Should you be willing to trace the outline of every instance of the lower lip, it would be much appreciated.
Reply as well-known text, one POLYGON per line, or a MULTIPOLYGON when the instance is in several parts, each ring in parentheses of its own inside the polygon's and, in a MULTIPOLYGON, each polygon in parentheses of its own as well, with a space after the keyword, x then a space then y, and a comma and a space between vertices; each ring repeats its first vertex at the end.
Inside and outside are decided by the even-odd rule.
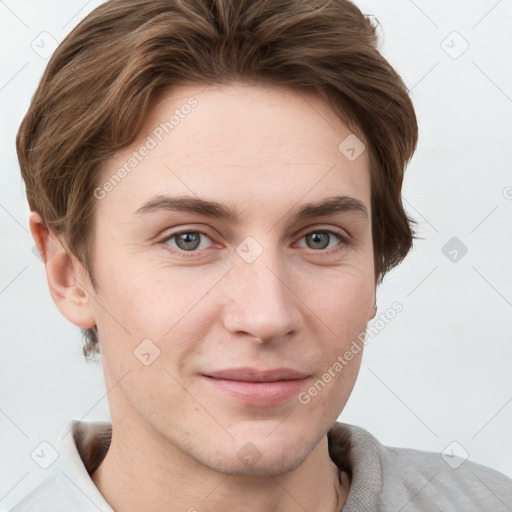
POLYGON ((276 405, 298 394, 307 382, 307 378, 292 380, 286 380, 270 382, 253 382, 229 380, 205 377, 210 384, 245 403, 253 405, 265 406, 276 405))

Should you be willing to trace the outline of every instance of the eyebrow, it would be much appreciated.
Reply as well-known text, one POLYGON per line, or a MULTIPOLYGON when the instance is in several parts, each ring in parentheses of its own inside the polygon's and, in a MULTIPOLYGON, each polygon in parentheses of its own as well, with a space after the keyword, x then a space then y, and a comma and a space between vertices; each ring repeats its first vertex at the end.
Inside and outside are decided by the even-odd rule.
MULTIPOLYGON (((207 201, 196 197, 180 196, 157 195, 136 210, 135 215, 140 216, 147 213, 165 211, 176 211, 185 212, 225 220, 234 224, 240 222, 240 213, 235 209, 226 205, 213 201, 207 201)), ((368 211, 364 203, 358 199, 347 196, 335 196, 316 202, 304 204, 298 208, 294 209, 292 214, 293 218, 298 220, 322 216, 327 216, 345 212, 354 212, 359 214, 365 219, 369 219, 368 211)))

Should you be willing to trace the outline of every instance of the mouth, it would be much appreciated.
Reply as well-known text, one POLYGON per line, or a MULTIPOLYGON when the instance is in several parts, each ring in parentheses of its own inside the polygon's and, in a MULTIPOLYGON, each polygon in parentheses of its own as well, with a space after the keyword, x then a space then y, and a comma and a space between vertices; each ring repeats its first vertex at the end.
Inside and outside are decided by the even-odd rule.
POLYGON ((211 372, 203 375, 205 382, 220 391, 246 404, 260 406, 271 406, 284 402, 297 395, 306 383, 310 376, 308 373, 289 368, 280 368, 262 371, 251 368, 244 367, 211 372))

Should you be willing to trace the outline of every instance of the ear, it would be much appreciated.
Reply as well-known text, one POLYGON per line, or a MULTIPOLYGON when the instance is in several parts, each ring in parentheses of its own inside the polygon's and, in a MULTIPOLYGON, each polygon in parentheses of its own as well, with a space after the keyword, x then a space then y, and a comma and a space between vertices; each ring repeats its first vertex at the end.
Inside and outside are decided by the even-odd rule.
POLYGON ((69 255, 60 239, 55 236, 46 226, 37 212, 31 212, 29 222, 31 233, 45 267, 50 294, 57 307, 64 317, 77 326, 86 329, 94 327, 96 323, 91 305, 93 290, 85 270, 75 257, 69 255))
POLYGON ((372 310, 372 316, 371 314, 370 319, 373 319, 375 317, 377 310, 376 297, 374 303, 372 310))

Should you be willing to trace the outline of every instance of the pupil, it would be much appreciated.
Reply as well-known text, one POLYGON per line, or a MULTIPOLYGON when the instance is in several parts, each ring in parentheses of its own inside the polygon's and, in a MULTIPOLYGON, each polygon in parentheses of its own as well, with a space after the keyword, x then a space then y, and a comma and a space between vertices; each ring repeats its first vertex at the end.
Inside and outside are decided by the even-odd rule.
POLYGON ((314 247, 322 249, 325 248, 328 244, 328 238, 327 233, 323 233, 319 232, 318 233, 314 233, 310 235, 314 244, 320 242, 321 247, 314 247), (323 237, 324 243, 322 244, 321 242, 323 237))
POLYGON ((197 248, 199 240, 199 234, 183 233, 178 236, 177 240, 177 244, 180 248, 184 250, 197 248))
MULTIPOLYGON (((178 236, 177 241, 177 245, 184 250, 192 250, 197 248, 200 239, 197 233, 183 233, 178 236)), ((322 249, 328 246, 328 237, 327 233, 317 232, 309 235, 309 237, 314 245, 320 244, 320 247, 313 247, 322 249)))

